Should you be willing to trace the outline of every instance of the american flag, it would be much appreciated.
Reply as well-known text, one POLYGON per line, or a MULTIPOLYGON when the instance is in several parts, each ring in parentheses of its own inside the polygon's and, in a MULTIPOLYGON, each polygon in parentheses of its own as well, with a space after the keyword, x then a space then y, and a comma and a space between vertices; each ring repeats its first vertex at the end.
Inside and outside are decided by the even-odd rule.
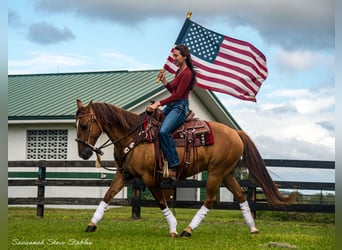
POLYGON ((209 30, 190 20, 186 19, 181 31, 164 66, 166 70, 173 74, 177 71, 178 67, 173 62, 172 52, 175 46, 181 44, 185 44, 189 48, 195 69, 196 73, 197 81, 196 85, 202 88, 228 94, 243 100, 257 102, 255 97, 262 83, 267 77, 266 57, 256 48, 250 43, 223 35, 209 30))

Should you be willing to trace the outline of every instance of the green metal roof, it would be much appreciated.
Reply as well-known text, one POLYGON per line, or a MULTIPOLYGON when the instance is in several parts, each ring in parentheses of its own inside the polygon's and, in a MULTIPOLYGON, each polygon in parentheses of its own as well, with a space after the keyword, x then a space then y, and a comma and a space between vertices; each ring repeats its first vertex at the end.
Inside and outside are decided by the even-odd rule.
MULTIPOLYGON (((111 103, 125 109, 129 109, 142 102, 163 91, 167 91, 162 84, 155 83, 159 70, 149 70, 131 71, 126 70, 122 71, 109 71, 66 73, 40 74, 18 75, 8 75, 8 120, 42 120, 73 119, 76 111, 76 100, 81 99, 83 103, 87 103, 92 100, 95 101, 111 103)), ((213 93, 209 91, 197 88, 197 94, 205 101, 205 105, 213 106, 218 105, 216 109, 212 110, 213 115, 218 115, 217 119, 222 121, 235 128, 240 128, 238 124, 213 93)), ((167 80, 171 80, 173 76, 167 73, 167 80)))
POLYGON ((19 75, 8 75, 8 116, 9 120, 46 119, 69 119, 73 118, 76 111, 76 99, 81 99, 85 104, 91 100, 111 103, 121 107, 127 109, 161 91, 166 90, 162 85, 154 83, 159 70, 144 70, 142 71, 115 71, 93 72, 67 73, 45 74, 19 75))

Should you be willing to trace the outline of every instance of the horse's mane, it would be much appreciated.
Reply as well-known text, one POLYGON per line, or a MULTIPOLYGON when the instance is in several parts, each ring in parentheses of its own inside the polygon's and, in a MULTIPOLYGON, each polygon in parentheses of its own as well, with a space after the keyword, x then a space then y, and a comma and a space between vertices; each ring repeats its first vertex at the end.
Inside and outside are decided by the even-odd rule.
POLYGON ((130 111, 125 110, 114 105, 106 103, 97 102, 92 104, 92 107, 97 118, 101 123, 103 127, 103 129, 109 129, 114 126, 118 127, 124 131, 129 130, 136 126, 140 123, 140 116, 137 114, 130 111))

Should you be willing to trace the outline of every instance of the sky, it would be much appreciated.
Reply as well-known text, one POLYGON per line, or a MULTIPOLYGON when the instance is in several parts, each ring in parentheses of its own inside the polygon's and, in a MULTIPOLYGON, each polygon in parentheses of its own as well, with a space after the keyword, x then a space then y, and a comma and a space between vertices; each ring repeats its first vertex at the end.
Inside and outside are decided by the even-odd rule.
MULTIPOLYGON (((8 4, 8 74, 54 73, 117 70, 160 69, 164 64, 183 24, 187 11, 192 11, 191 19, 202 26, 227 36, 250 42, 265 54, 267 60, 268 76, 256 97, 257 103, 240 100, 226 94, 214 93, 242 128, 250 135, 264 158, 275 159, 323 160, 335 161, 335 13, 333 0, 279 0, 275 1, 263 0, 250 1, 246 0, 211 0, 209 6, 207 0, 192 0, 172 1, 152 0, 148 1, 134 0, 117 1, 111 0, 10 0, 8 4)), ((312 171, 312 179, 319 181, 334 181, 334 174, 318 171, 312 171)), ((281 179, 307 175, 307 169, 298 174, 288 170, 275 177, 281 179)))

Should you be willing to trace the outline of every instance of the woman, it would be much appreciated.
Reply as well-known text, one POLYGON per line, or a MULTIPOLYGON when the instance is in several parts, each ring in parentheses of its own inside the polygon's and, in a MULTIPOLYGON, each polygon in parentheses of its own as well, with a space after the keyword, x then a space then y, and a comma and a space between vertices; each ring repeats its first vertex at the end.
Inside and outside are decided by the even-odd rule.
POLYGON ((160 106, 166 105, 162 112, 166 116, 161 126, 159 134, 160 138, 160 144, 165 157, 167 161, 169 171, 164 174, 164 178, 170 178, 174 180, 176 179, 176 170, 180 163, 174 142, 172 136, 172 132, 184 122, 189 111, 189 93, 193 88, 195 81, 195 72, 193 66, 190 52, 187 46, 183 45, 177 45, 173 51, 173 56, 174 64, 179 68, 176 73, 175 77, 172 82, 168 83, 165 77, 165 74, 163 70, 160 71, 158 77, 164 85, 171 93, 169 97, 156 102, 148 107, 147 110, 151 112, 160 106))

